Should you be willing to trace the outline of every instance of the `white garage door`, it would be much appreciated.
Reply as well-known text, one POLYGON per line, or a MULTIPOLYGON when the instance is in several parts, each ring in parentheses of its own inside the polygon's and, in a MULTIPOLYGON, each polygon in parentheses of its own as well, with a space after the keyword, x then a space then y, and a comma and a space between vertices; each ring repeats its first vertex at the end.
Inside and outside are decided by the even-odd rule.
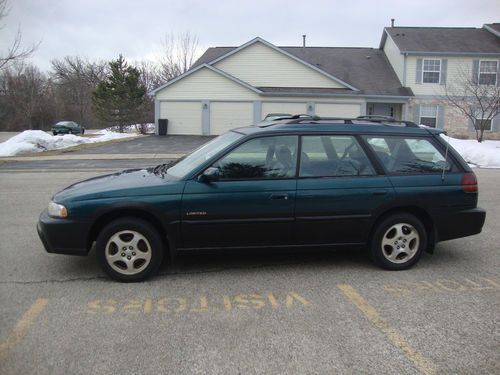
POLYGON ((245 126, 249 126, 253 124, 253 102, 212 102, 210 106, 210 134, 217 135, 224 133, 231 129, 245 126))
POLYGON ((168 134, 202 134, 202 106, 201 102, 160 102, 160 119, 168 119, 168 134))
POLYGON ((306 103, 291 103, 287 102, 279 103, 270 103, 262 102, 262 120, 267 115, 271 113, 285 113, 293 115, 298 114, 303 114, 307 113, 307 108, 306 103))
POLYGON ((346 117, 351 118, 356 117, 361 115, 360 110, 360 105, 356 104, 331 104, 317 103, 315 106, 315 114, 322 117, 346 117))

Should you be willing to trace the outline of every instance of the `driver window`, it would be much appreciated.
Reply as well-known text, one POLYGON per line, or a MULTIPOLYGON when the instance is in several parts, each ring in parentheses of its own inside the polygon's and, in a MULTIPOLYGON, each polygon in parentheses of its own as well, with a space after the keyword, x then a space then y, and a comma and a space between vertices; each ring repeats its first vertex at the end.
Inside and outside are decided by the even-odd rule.
POLYGON ((327 177, 350 176, 367 176, 376 174, 367 156, 356 140, 353 136, 342 136, 303 136, 302 141, 300 170, 299 177, 327 177))
POLYGON ((263 137, 250 140, 233 150, 213 165, 213 167, 218 168, 221 180, 250 179, 262 179, 285 178, 295 177, 296 171, 298 136, 276 136, 274 137, 263 137))

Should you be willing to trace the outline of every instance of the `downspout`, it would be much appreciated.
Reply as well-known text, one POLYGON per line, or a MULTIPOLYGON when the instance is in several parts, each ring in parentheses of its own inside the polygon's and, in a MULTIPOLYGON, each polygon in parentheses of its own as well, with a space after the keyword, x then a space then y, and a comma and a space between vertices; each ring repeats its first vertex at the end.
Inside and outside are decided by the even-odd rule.
POLYGON ((154 115, 155 133, 157 135, 159 135, 159 124, 160 108, 160 102, 157 97, 155 93, 154 95, 154 115))
POLYGON ((407 67, 407 58, 408 54, 406 53, 404 53, 404 58, 403 75, 403 83, 402 81, 403 87, 406 87, 406 83, 407 67))
MULTIPOLYGON (((404 57, 403 76, 403 83, 402 81, 403 87, 406 87, 407 77, 407 59, 408 55, 407 53, 403 53, 404 57)), ((402 112, 403 110, 402 116, 403 120, 408 120, 409 116, 408 117, 409 107, 409 99, 406 104, 405 102, 402 107, 402 112)))

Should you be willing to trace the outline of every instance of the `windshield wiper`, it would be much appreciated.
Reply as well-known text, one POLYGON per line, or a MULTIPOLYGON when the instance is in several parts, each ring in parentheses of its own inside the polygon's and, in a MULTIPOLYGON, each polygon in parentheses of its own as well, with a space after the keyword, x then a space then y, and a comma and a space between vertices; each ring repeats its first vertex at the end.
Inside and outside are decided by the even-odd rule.
POLYGON ((178 162, 178 160, 174 160, 169 162, 161 164, 160 164, 152 168, 149 168, 148 171, 154 173, 155 175, 159 175, 164 176, 169 168, 178 162))

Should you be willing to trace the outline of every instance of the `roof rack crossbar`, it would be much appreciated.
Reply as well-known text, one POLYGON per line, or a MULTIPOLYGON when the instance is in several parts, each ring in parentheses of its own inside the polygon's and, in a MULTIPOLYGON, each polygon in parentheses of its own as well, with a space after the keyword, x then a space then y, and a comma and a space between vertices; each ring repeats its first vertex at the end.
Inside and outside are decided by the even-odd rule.
POLYGON ((346 124, 370 123, 383 124, 402 124, 408 127, 418 127, 418 125, 410 121, 400 120, 396 120, 395 118, 388 116, 380 116, 376 115, 360 116, 354 118, 334 117, 323 117, 312 115, 297 115, 280 118, 275 120, 291 120, 286 122, 288 124, 296 124, 311 121, 342 121, 346 124))

